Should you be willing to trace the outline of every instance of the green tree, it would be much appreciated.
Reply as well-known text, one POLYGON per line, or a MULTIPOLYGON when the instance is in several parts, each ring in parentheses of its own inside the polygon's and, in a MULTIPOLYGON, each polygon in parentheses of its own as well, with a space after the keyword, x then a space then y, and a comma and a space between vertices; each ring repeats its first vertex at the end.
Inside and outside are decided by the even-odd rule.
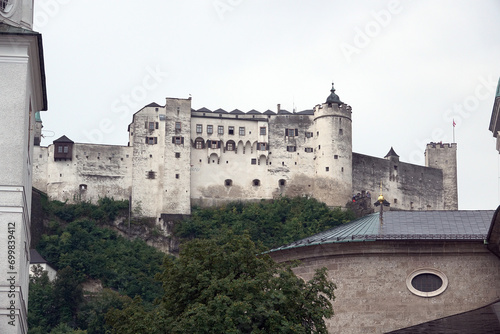
POLYGON ((123 310, 114 310, 108 313, 107 321, 113 328, 112 333, 127 333, 125 329, 135 325, 136 333, 327 333, 324 319, 333 316, 334 283, 329 279, 325 268, 318 270, 311 281, 306 282, 294 274, 290 266, 277 264, 267 255, 262 253, 264 248, 253 243, 247 235, 234 235, 229 233, 214 239, 198 239, 184 244, 178 259, 166 258, 164 264, 164 272, 156 277, 163 282, 164 295, 157 308, 149 312, 145 311, 138 299, 123 310), (147 322, 141 322, 142 317, 147 322))

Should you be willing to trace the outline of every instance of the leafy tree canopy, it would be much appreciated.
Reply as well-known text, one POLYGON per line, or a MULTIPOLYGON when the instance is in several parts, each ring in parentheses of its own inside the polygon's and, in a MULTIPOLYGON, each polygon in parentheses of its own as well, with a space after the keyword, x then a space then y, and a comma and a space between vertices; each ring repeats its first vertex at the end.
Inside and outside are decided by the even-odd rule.
POLYGON ((112 333, 120 334, 135 333, 312 333, 327 333, 324 319, 333 316, 332 304, 335 286, 327 275, 326 269, 318 270, 312 280, 306 282, 294 274, 290 266, 276 264, 268 255, 262 254, 264 247, 258 246, 246 235, 237 235, 227 233, 216 238, 195 240, 188 242, 183 246, 178 259, 166 258, 163 265, 164 271, 156 277, 163 283, 164 294, 157 308, 146 312, 139 300, 135 300, 122 310, 111 310, 107 316, 108 324, 113 327, 112 333))

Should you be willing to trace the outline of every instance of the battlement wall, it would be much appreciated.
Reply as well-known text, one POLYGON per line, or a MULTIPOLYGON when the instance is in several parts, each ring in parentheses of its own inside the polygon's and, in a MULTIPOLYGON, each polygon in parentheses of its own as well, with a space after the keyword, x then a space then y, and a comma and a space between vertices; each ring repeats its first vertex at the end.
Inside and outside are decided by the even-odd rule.
POLYGON ((353 153, 353 195, 364 191, 368 191, 372 194, 373 202, 380 192, 380 182, 382 182, 382 189, 384 196, 391 206, 391 208, 403 210, 443 210, 443 171, 439 169, 422 166, 401 162, 398 159, 394 160, 383 159, 357 153, 353 153))

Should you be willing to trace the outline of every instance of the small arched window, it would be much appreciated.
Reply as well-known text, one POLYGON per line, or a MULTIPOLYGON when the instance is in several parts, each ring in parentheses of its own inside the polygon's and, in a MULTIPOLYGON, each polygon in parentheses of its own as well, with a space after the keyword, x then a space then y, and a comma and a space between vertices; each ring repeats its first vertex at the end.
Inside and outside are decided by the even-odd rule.
POLYGON ((282 179, 280 179, 279 182, 279 186, 282 187, 286 185, 286 180, 282 179))
POLYGON ((196 149, 203 149, 205 147, 204 140, 201 138, 196 138, 195 143, 195 145, 194 145, 196 149))
POLYGON ((260 186, 260 180, 256 179, 255 178, 252 182, 253 186, 260 186))
POLYGON ((229 140, 226 144, 226 150, 229 151, 234 151, 235 149, 235 142, 233 140, 229 140))
POLYGON ((231 179, 226 179, 224 182, 225 186, 232 186, 233 183, 231 179))

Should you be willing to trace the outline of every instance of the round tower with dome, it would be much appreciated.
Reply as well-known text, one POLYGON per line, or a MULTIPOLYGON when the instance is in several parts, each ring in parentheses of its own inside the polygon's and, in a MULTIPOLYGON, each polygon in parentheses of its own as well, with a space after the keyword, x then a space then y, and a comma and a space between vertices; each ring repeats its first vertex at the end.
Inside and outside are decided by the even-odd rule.
POLYGON ((315 150, 315 176, 314 197, 330 206, 339 206, 344 207, 352 195, 352 131, 351 108, 350 106, 342 102, 336 93, 332 82, 331 94, 327 98, 325 103, 316 106, 314 112, 314 123, 316 143, 315 150))

